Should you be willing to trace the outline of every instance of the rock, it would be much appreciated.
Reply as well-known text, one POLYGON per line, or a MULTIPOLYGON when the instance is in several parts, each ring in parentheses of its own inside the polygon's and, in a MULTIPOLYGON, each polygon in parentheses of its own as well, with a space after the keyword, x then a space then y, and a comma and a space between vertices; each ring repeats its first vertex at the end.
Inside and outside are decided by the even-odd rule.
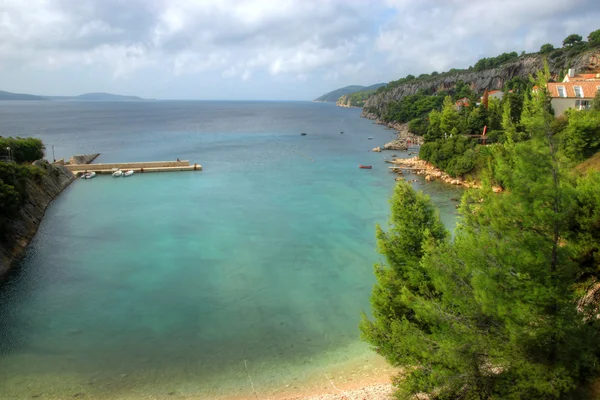
POLYGON ((402 177, 397 177, 396 176, 395 181, 402 181, 405 179, 402 177))
MULTIPOLYGON (((391 102, 398 101, 405 97, 416 93, 422 90, 432 94, 438 91, 447 91, 455 88, 459 81, 465 82, 473 91, 481 93, 486 89, 495 89, 502 88, 507 81, 515 77, 527 78, 543 68, 545 56, 541 54, 534 54, 522 57, 494 68, 481 71, 473 71, 465 70, 452 74, 443 74, 439 76, 421 80, 410 81, 396 86, 390 90, 384 90, 368 98, 364 105, 362 115, 367 118, 376 120, 384 114, 391 102)), ((597 68, 600 52, 597 48, 580 54, 570 59, 566 57, 558 57, 554 59, 548 59, 550 70, 554 78, 558 78, 559 73, 566 68, 573 68, 577 71, 591 71, 597 68)), ((387 125, 395 128, 398 124, 388 123, 387 125)))
POLYGON ((8 271, 14 261, 24 250, 37 231, 39 225, 44 215, 46 209, 53 199, 67 186, 75 180, 75 175, 62 165, 54 164, 50 164, 44 160, 38 160, 32 164, 46 171, 39 180, 33 179, 28 179, 26 183, 27 201, 21 208, 17 217, 10 221, 6 226, 7 232, 7 236, 12 240, 4 241, 0 241, 0 277, 8 271))
POLYGON ((380 152, 383 150, 379 147, 376 147, 371 150, 374 152, 380 152))
POLYGON ((499 193, 503 191, 503 188, 499 186, 493 186, 492 189, 494 193, 499 193))
POLYGON ((399 139, 396 139, 392 141, 388 143, 387 143, 383 146, 383 150, 395 150, 406 151, 407 147, 406 143, 399 139))
POLYGON ((69 161, 69 164, 73 165, 76 164, 88 164, 92 162, 93 160, 99 156, 99 153, 93 153, 95 154, 78 155, 72 156, 69 161))
POLYGON ((425 180, 428 182, 433 181, 433 179, 434 179, 432 175, 426 175, 425 180))

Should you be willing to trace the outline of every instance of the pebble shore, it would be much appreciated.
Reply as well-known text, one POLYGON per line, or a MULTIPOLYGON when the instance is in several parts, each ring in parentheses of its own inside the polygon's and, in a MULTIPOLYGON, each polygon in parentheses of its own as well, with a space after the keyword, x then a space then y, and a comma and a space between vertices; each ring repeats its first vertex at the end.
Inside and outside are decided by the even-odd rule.
POLYGON ((305 397, 292 397, 284 399, 286 400, 390 400, 393 390, 392 384, 381 384, 379 385, 374 385, 354 390, 341 390, 336 394, 327 394, 305 397))

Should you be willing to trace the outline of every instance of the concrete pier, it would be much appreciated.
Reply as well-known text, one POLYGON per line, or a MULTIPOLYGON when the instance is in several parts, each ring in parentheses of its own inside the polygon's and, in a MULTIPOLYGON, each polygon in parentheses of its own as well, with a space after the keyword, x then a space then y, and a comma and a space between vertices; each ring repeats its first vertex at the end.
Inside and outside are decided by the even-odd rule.
POLYGON ((199 164, 190 165, 189 160, 183 160, 181 161, 164 161, 142 162, 110 163, 86 164, 81 164, 65 165, 65 167, 75 174, 86 172, 94 172, 98 174, 112 174, 113 169, 119 169, 123 171, 132 170, 137 173, 156 172, 196 171, 201 171, 203 167, 199 164))

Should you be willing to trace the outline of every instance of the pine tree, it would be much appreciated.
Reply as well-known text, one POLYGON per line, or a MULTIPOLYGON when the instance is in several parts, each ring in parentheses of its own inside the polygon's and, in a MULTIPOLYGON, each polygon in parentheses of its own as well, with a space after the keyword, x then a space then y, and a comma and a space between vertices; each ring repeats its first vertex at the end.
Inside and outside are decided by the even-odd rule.
MULTIPOLYGON (((434 399, 568 399, 576 388, 600 373, 599 302, 592 300, 600 290, 600 175, 594 174, 575 180, 559 150, 546 91, 540 90, 525 100, 522 124, 531 139, 521 142, 508 142, 482 189, 470 192, 463 198, 459 223, 452 242, 441 229, 431 204, 423 195, 414 193, 407 184, 398 187, 392 202, 391 224, 387 234, 378 227, 378 241, 381 252, 386 256, 387 266, 379 265, 375 268, 377 280, 372 297, 373 321, 364 316, 361 325, 363 337, 393 364, 404 368, 403 375, 395 380, 399 398, 413 398, 416 393, 427 392, 434 399), (505 190, 502 194, 493 193, 489 181, 502 180, 505 190)), ((539 88, 545 87, 545 77, 541 73, 536 82, 539 88)))
POLYGON ((441 131, 449 136, 450 134, 461 133, 463 129, 461 122, 461 118, 450 96, 446 96, 443 103, 440 120, 440 127, 441 131))

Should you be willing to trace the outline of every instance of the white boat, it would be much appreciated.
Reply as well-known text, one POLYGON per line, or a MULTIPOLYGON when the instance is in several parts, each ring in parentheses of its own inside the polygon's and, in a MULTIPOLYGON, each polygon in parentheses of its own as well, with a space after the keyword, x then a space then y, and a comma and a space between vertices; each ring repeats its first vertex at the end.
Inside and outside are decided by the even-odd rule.
POLYGON ((92 171, 93 172, 90 172, 83 174, 82 178, 85 179, 91 179, 95 177, 96 175, 96 173, 92 171))
POLYGON ((113 178, 114 177, 120 177, 124 174, 123 173, 121 170, 117 170, 112 173, 113 178))
POLYGON ((125 177, 127 177, 133 175, 134 171, 133 170, 129 170, 123 173, 124 178, 125 177))

